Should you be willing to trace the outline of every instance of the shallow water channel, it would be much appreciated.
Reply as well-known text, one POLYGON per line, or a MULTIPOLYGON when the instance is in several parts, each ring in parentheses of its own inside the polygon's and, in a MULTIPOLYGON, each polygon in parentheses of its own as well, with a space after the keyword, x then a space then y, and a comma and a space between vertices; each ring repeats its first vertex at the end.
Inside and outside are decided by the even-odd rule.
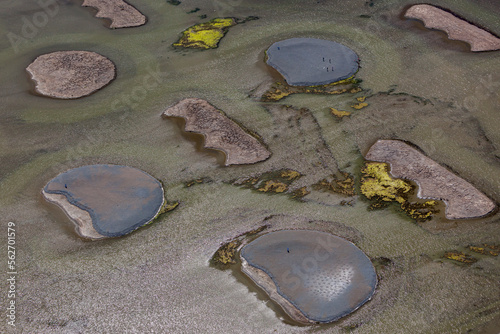
MULTIPOLYGON (((472 53, 466 43, 448 40, 444 32, 426 30, 420 22, 404 20, 401 14, 410 1, 382 0, 271 0, 185 0, 176 6, 161 0, 130 0, 149 20, 143 27, 111 30, 106 20, 95 18, 93 9, 80 7, 81 0, 57 0, 46 13, 42 4, 51 1, 0 1, 0 190, 1 254, 7 254, 7 222, 15 223, 16 273, 16 328, 1 320, 0 332, 39 333, 272 333, 467 333, 496 333, 500 325, 500 257, 472 252, 469 246, 500 245, 500 213, 473 220, 448 221, 441 212, 431 220, 418 224, 395 205, 379 210, 367 210, 371 203, 358 192, 363 156, 377 139, 402 139, 417 145, 431 158, 454 171, 498 203, 500 199, 500 51, 472 53), (221 244, 265 224, 271 230, 294 228, 327 231, 354 242, 376 265, 379 282, 374 298, 351 315, 327 326, 297 326, 244 277, 211 267, 208 262, 221 244), (139 168, 163 182, 168 201, 179 201, 179 207, 126 237, 92 242, 78 238, 70 221, 58 208, 44 200, 40 192, 47 182, 65 170, 89 164, 117 164, 139 168), (263 103, 254 93, 277 77, 264 61, 266 49, 275 41, 296 37, 310 37, 338 41, 356 52, 360 59, 361 93, 334 95, 294 94, 278 102, 263 103), (182 122, 159 117, 167 107, 188 96, 205 99, 251 131, 257 133, 273 154, 267 161, 253 165, 224 167, 222 153, 204 149, 199 136, 187 135, 181 130, 182 122), (37 95, 25 69, 38 55, 61 50, 87 50, 103 54, 115 63, 118 75, 109 85, 88 97, 72 100, 58 100, 37 95), (304 175, 292 187, 309 187, 330 175, 345 171, 355 176, 357 196, 312 192, 299 201, 288 195, 265 193, 232 184, 237 180, 283 169, 293 169, 304 175), (201 51, 171 47, 186 27, 217 17, 250 17, 260 18, 231 27, 216 49, 201 51), (478 260, 469 266, 442 257, 449 251, 464 252, 478 260), (351 116, 340 119, 331 114, 330 107, 351 111, 351 116), (351 108, 358 97, 366 97, 367 107, 357 110, 351 108)), ((430 0, 500 35, 500 8, 497 1, 430 0)), ((9 281, 0 279, 2 310, 7 309, 9 281)), ((7 260, 1 260, 2 277, 8 278, 7 260)))

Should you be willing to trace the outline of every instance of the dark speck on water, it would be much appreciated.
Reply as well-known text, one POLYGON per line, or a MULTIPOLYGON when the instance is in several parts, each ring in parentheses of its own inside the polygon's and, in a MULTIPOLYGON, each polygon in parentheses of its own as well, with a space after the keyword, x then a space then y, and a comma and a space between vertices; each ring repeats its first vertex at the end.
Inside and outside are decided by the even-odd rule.
POLYGON ((288 247, 287 249, 287 253, 289 253, 290 252, 288 247))

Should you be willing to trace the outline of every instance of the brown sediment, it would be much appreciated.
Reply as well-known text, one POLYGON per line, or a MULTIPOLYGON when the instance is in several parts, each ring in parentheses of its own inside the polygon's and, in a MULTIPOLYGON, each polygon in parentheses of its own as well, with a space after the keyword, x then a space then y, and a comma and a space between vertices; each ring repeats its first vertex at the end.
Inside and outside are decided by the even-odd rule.
POLYGON ((378 140, 370 149, 365 158, 368 160, 380 162, 389 163, 391 167, 390 173, 396 178, 408 179, 416 182, 419 188, 417 196, 420 198, 428 198, 445 201, 446 206, 445 215, 447 219, 460 219, 481 217, 485 216, 496 209, 496 204, 480 191, 471 184, 429 158, 411 146, 401 141, 395 140, 378 140))
POLYGON ((476 253, 483 254, 481 255, 498 256, 500 253, 500 248, 499 246, 484 244, 483 245, 477 246, 472 245, 468 246, 468 249, 476 253))
POLYGON ((423 22, 426 27, 430 29, 436 29, 441 30, 447 33, 449 38, 453 40, 457 40, 467 42, 471 47, 471 51, 477 52, 480 51, 500 50, 500 38, 485 30, 458 17, 450 12, 428 4, 419 4, 410 7, 404 15, 406 18, 417 19, 423 22))
POLYGON ((95 52, 83 51, 59 51, 38 56, 26 69, 36 84, 35 89, 37 93, 54 98, 67 99, 74 99, 89 95, 109 84, 115 77, 115 66, 109 59, 95 52))
POLYGON ((92 7, 97 9, 96 18, 107 18, 111 20, 110 28, 116 28, 137 27, 145 24, 147 20, 145 16, 141 13, 133 6, 122 0, 84 0, 82 6, 87 7, 92 7))
POLYGON ((334 174, 328 179, 322 179, 317 183, 312 185, 314 190, 326 191, 341 194, 348 196, 354 196, 355 194, 354 181, 354 177, 350 174, 348 172, 344 172, 340 171, 338 176, 334 174))
POLYGON ((200 133, 204 136, 205 140, 204 144, 205 148, 219 150, 225 153, 226 157, 225 161, 225 165, 246 164, 251 164, 263 161, 269 158, 271 154, 259 140, 247 132, 240 126, 225 115, 205 100, 193 98, 189 98, 181 101, 167 109, 162 115, 164 117, 179 117, 184 118, 186 122, 184 130, 190 132, 200 133))
POLYGON ((297 180, 303 176, 301 173, 291 169, 281 169, 283 170, 265 172, 265 173, 237 180, 233 182, 233 185, 241 186, 256 190, 260 192, 271 194, 279 194, 286 193, 297 199, 303 197, 309 193, 305 187, 298 189, 291 190, 290 187, 295 180, 297 180))

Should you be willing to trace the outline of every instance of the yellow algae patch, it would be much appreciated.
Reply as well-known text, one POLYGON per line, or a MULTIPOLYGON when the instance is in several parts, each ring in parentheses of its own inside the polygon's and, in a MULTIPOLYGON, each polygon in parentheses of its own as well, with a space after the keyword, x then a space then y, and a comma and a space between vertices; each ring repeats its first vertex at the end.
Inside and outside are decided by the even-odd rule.
POLYGON ((161 213, 173 211, 175 209, 179 206, 179 202, 175 201, 177 202, 171 202, 166 204, 163 209, 161 213))
POLYGON ((154 219, 158 218, 161 214, 175 210, 178 207, 180 203, 178 201, 170 202, 165 201, 162 207, 157 214, 154 219))
POLYGON ((238 185, 239 185, 251 187, 255 185, 259 180, 259 178, 257 177, 251 177, 249 178, 244 180, 240 182, 236 182, 233 184, 238 185))
POLYGON ((356 100, 360 102, 364 102, 366 98, 365 96, 361 97, 356 98, 356 100))
POLYGON ((368 106, 368 103, 364 102, 360 103, 357 103, 353 105, 351 105, 351 107, 357 110, 364 108, 368 106))
POLYGON ((315 94, 334 95, 346 93, 355 93, 361 91, 361 89, 357 87, 353 87, 360 82, 353 77, 349 78, 325 85, 313 86, 291 86, 284 82, 277 82, 272 85, 271 88, 262 95, 262 100, 266 102, 273 102, 278 101, 292 94, 304 93, 309 94, 315 94))
POLYGON ((238 247, 240 246, 241 242, 237 240, 234 240, 223 245, 219 248, 212 258, 212 263, 215 264, 223 265, 234 264, 236 263, 235 258, 235 254, 238 247))
POLYGON ((267 192, 282 193, 288 190, 288 185, 284 183, 278 181, 270 180, 269 180, 264 182, 262 186, 257 189, 258 191, 267 192))
POLYGON ((286 97, 291 94, 293 93, 289 91, 283 91, 277 88, 275 89, 274 90, 272 89, 270 90, 264 94, 263 99, 266 101, 278 101, 286 97))
POLYGON ((395 179, 390 176, 388 164, 375 162, 367 162, 361 171, 362 175, 361 184, 361 193, 370 199, 375 199, 387 202, 396 201, 399 203, 405 202, 405 198, 401 195, 408 194, 412 189, 411 184, 401 179, 395 179))
POLYGON ((219 41, 226 33, 229 27, 236 25, 238 23, 232 18, 215 18, 208 22, 195 25, 185 30, 182 36, 173 46, 178 46, 188 48, 195 48, 204 49, 217 48, 219 41))
POLYGON ((285 170, 281 172, 280 177, 293 181, 294 180, 301 176, 301 174, 300 173, 293 170, 285 170))
POLYGON ((210 261, 211 265, 223 270, 227 269, 233 264, 237 264, 236 258, 238 249, 242 244, 245 239, 251 236, 257 235, 265 230, 270 226, 264 225, 252 230, 244 233, 237 236, 232 240, 221 245, 217 251, 215 252, 210 261))
POLYGON ((471 264, 477 262, 477 261, 478 260, 473 257, 462 252, 454 251, 450 251, 445 253, 443 257, 447 259, 455 261, 466 264, 471 264))
POLYGON ((495 246, 492 246, 485 244, 482 246, 469 246, 468 248, 472 251, 480 254, 493 256, 497 256, 499 255, 499 251, 495 248, 499 248, 495 246))
POLYGON ((344 118, 342 117, 348 116, 352 113, 350 112, 336 109, 332 107, 330 109, 332 114, 337 117, 340 118, 344 118))
POLYGON ((184 183, 184 186, 187 187, 192 187, 190 186, 206 183, 210 183, 213 181, 210 178, 204 177, 202 178, 201 178, 189 181, 184 183))
MULTIPOLYGON (((283 170, 272 171, 264 173, 258 176, 254 176, 241 181, 233 182, 233 184, 242 186, 262 192, 274 194, 289 192, 289 186, 296 180, 302 176, 302 174, 296 171, 289 169, 281 169, 283 170)), ((305 188, 301 191, 296 190, 291 194, 293 198, 304 197, 308 192, 305 188), (301 192, 303 195, 299 196, 301 192)))
POLYGON ((436 212, 435 206, 437 205, 437 201, 429 200, 422 203, 405 201, 405 202, 401 204, 402 209, 411 217, 417 220, 422 221, 432 216, 432 214, 436 212))
MULTIPOLYGON (((287 193, 289 192, 289 186, 296 180, 303 176, 302 174, 296 171, 289 169, 281 169, 283 170, 272 171, 264 173, 258 176, 255 176, 232 183, 235 185, 243 186, 258 191, 272 194, 287 193)), ((292 198, 304 197, 308 192, 305 188, 302 193, 305 193, 301 196, 295 191, 291 193, 292 198)))
POLYGON ((401 207, 408 215, 414 219, 421 221, 428 219, 438 211, 436 207, 438 203, 434 200, 428 200, 424 202, 410 202, 409 197, 414 193, 414 187, 407 181, 400 179, 392 178, 389 173, 389 165, 385 163, 375 162, 366 162, 364 167, 361 170, 362 176, 360 189, 362 194, 375 202, 371 204, 370 209, 382 208, 394 201, 399 203, 401 207))

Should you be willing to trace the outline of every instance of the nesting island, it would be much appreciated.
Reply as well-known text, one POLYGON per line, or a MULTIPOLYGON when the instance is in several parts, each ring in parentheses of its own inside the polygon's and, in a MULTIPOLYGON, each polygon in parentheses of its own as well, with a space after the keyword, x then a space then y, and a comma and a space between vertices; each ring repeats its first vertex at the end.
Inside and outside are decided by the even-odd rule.
POLYGON ((270 157, 271 153, 259 140, 250 134, 235 122, 226 116, 223 112, 218 110, 207 101, 196 98, 189 98, 178 102, 163 112, 163 117, 179 117, 185 120, 185 131, 197 133, 204 136, 204 144, 205 148, 213 149, 222 151, 225 155, 225 165, 251 164, 265 160, 270 157))
POLYGON ((82 6, 97 8, 96 18, 106 18, 111 20, 110 28, 123 28, 140 26, 145 24, 147 20, 146 17, 133 6, 122 0, 84 0, 82 6))
POLYGON ((441 30, 447 33, 449 38, 453 40, 457 40, 469 43, 473 52, 500 50, 500 38, 485 30, 456 16, 452 12, 427 4, 412 5, 405 13, 404 16, 410 19, 417 19, 423 22, 426 28, 441 30))
POLYGON ((35 83, 35 89, 37 93, 45 96, 62 99, 73 99, 83 97, 91 94, 102 88, 108 84, 115 78, 116 70, 112 61, 105 57, 97 53, 88 51, 59 51, 42 55, 36 58, 26 69, 35 83))

